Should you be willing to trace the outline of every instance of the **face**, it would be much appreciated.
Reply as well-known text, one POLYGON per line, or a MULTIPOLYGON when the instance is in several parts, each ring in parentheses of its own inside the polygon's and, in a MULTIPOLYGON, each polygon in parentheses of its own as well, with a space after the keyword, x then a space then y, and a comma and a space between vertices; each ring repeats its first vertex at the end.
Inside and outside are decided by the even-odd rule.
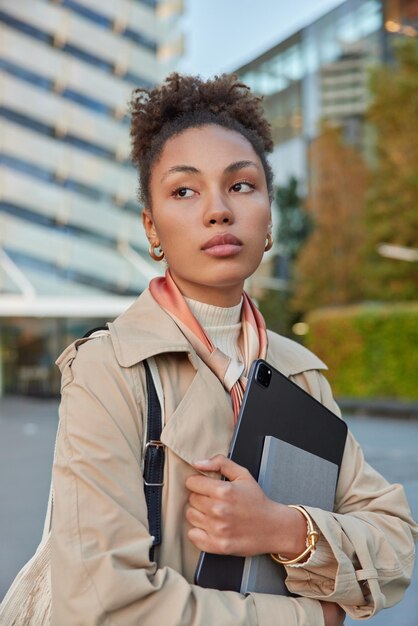
POLYGON ((267 234, 271 226, 271 213, 265 174, 260 160, 249 141, 239 133, 217 125, 208 125, 189 129, 167 140, 159 159, 153 166, 150 181, 150 193, 152 201, 152 213, 145 209, 142 217, 149 242, 160 243, 174 280, 184 295, 196 300, 220 306, 233 306, 240 301, 244 280, 256 270, 263 256, 267 234))

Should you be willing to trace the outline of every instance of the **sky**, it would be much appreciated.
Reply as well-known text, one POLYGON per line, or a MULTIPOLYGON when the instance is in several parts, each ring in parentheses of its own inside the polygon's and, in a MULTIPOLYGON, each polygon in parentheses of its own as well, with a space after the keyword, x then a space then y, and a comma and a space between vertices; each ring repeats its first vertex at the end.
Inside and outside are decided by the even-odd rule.
POLYGON ((185 0, 186 13, 183 19, 183 29, 186 34, 186 53, 178 69, 185 73, 199 74, 205 78, 224 71, 232 71, 273 46, 302 27, 310 23, 334 7, 342 3, 342 0, 185 0))

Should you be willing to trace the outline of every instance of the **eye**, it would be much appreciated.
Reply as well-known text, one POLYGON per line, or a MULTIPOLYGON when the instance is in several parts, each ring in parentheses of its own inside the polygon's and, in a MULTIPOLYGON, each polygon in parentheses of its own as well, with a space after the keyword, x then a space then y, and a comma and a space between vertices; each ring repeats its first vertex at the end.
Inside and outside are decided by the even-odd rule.
POLYGON ((251 183, 243 181, 235 184, 231 187, 231 190, 237 193, 248 193, 252 191, 255 187, 255 185, 251 183))
POLYGON ((195 193, 191 188, 183 187, 179 187, 173 191, 172 195, 177 198, 187 198, 192 197, 195 193))

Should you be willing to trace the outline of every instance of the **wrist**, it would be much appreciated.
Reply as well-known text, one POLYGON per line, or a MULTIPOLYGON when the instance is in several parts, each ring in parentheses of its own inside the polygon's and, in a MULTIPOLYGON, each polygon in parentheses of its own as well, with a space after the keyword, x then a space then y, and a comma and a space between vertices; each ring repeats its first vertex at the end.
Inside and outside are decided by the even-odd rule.
POLYGON ((262 553, 272 553, 284 555, 287 558, 291 559, 301 554, 306 547, 307 526, 305 517, 297 510, 285 505, 271 501, 270 524, 266 527, 265 536, 267 544, 266 549, 262 553))
POLYGON ((319 533, 314 524, 314 521, 305 509, 299 505, 294 505, 290 504, 288 508, 298 511, 303 516, 306 521, 307 527, 307 532, 306 536, 305 549, 296 556, 285 556, 275 553, 270 553, 273 560, 282 565, 288 566, 305 563, 310 557, 313 552, 315 552, 317 543, 319 539, 319 533))

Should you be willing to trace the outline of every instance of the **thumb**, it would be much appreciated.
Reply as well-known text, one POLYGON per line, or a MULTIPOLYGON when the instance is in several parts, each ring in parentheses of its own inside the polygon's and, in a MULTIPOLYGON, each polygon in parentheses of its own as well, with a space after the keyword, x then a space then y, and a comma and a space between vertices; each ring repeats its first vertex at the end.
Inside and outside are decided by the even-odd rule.
POLYGON ((223 455, 218 455, 207 460, 194 461, 193 466, 197 469, 206 472, 215 472, 219 473, 230 481, 247 479, 249 474, 248 470, 223 455))

